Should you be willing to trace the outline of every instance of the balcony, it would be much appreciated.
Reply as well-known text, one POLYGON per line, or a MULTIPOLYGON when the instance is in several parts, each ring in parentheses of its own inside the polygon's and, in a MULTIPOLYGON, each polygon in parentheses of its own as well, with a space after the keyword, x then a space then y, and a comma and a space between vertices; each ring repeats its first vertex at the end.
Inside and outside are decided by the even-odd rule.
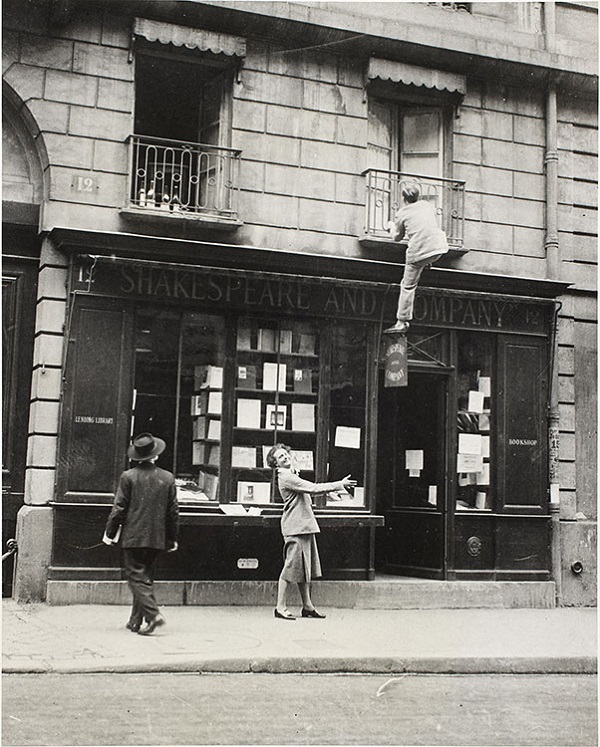
POLYGON ((362 173, 366 178, 366 204, 364 232, 360 239, 361 244, 375 246, 384 243, 394 243, 388 226, 397 211, 403 204, 401 195, 403 187, 408 184, 415 184, 419 187, 422 199, 429 201, 434 205, 440 226, 446 233, 451 252, 466 253, 464 246, 464 203, 465 181, 423 175, 375 169, 368 169, 362 173))
POLYGON ((133 135, 129 138, 130 150, 130 165, 128 202, 122 212, 129 217, 144 218, 157 221, 164 220, 194 220, 216 230, 233 231, 242 224, 238 219, 239 173, 241 151, 235 149, 210 145, 167 140, 145 136, 133 135))

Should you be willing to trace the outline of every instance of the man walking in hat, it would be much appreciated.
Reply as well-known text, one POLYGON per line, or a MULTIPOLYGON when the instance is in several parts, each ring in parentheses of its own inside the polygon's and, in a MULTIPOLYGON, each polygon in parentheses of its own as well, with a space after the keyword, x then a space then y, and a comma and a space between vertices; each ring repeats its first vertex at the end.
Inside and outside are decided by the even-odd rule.
POLYGON ((178 546, 179 517, 174 474, 156 466, 156 459, 165 449, 165 442, 149 433, 144 433, 134 438, 127 455, 136 465, 122 473, 112 509, 107 521, 104 542, 113 543, 120 526, 124 569, 133 597, 133 604, 130 619, 126 626, 130 631, 145 635, 151 635, 156 628, 165 624, 165 618, 160 614, 155 598, 153 579, 154 565, 160 550, 175 551, 178 546), (146 626, 141 627, 145 618, 146 626))

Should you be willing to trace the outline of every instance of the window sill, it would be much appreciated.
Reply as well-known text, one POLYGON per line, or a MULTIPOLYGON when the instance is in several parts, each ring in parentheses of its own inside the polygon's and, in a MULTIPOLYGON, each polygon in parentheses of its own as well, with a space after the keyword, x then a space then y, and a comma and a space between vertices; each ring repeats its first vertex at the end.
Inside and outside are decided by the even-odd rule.
POLYGON ((213 213, 190 213, 178 211, 177 212, 151 208, 129 207, 120 209, 120 214, 128 219, 156 225, 164 225, 168 223, 172 225, 179 221, 186 221, 191 222, 216 230, 226 232, 233 232, 243 225, 243 222, 231 217, 213 213))

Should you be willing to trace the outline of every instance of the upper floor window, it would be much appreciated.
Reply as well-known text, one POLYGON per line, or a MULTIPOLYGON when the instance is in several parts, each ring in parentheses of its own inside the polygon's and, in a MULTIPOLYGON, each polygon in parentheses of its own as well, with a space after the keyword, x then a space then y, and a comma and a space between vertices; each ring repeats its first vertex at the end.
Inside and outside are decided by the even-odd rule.
POLYGON ((235 217, 239 153, 230 148, 232 87, 239 63, 245 52, 245 43, 238 37, 141 19, 135 19, 135 94, 134 133, 131 140, 132 148, 130 202, 132 207, 196 216, 217 216, 219 220, 235 217))
POLYGON ((452 246, 462 247, 464 183, 452 179, 452 118, 455 107, 466 90, 464 77, 458 75, 409 65, 395 61, 372 58, 368 70, 368 108, 367 199, 365 235, 367 239, 390 238, 388 226, 400 206, 400 197, 403 185, 406 181, 418 182, 423 198, 434 203, 441 225, 447 233, 452 246))

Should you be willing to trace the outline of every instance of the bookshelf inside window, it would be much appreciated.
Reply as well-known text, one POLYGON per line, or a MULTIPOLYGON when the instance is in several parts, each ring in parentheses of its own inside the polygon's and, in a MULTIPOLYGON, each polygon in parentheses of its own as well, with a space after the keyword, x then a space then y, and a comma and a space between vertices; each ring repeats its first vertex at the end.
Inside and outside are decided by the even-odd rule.
POLYGON ((267 466, 266 457, 270 448, 278 442, 291 446, 296 466, 302 476, 310 480, 315 480, 319 389, 321 372, 319 352, 320 336, 318 327, 308 322, 284 321, 276 323, 271 320, 252 318, 243 318, 238 321, 236 340, 234 413, 232 451, 231 455, 232 499, 245 504, 262 504, 280 501, 272 469, 267 466))

